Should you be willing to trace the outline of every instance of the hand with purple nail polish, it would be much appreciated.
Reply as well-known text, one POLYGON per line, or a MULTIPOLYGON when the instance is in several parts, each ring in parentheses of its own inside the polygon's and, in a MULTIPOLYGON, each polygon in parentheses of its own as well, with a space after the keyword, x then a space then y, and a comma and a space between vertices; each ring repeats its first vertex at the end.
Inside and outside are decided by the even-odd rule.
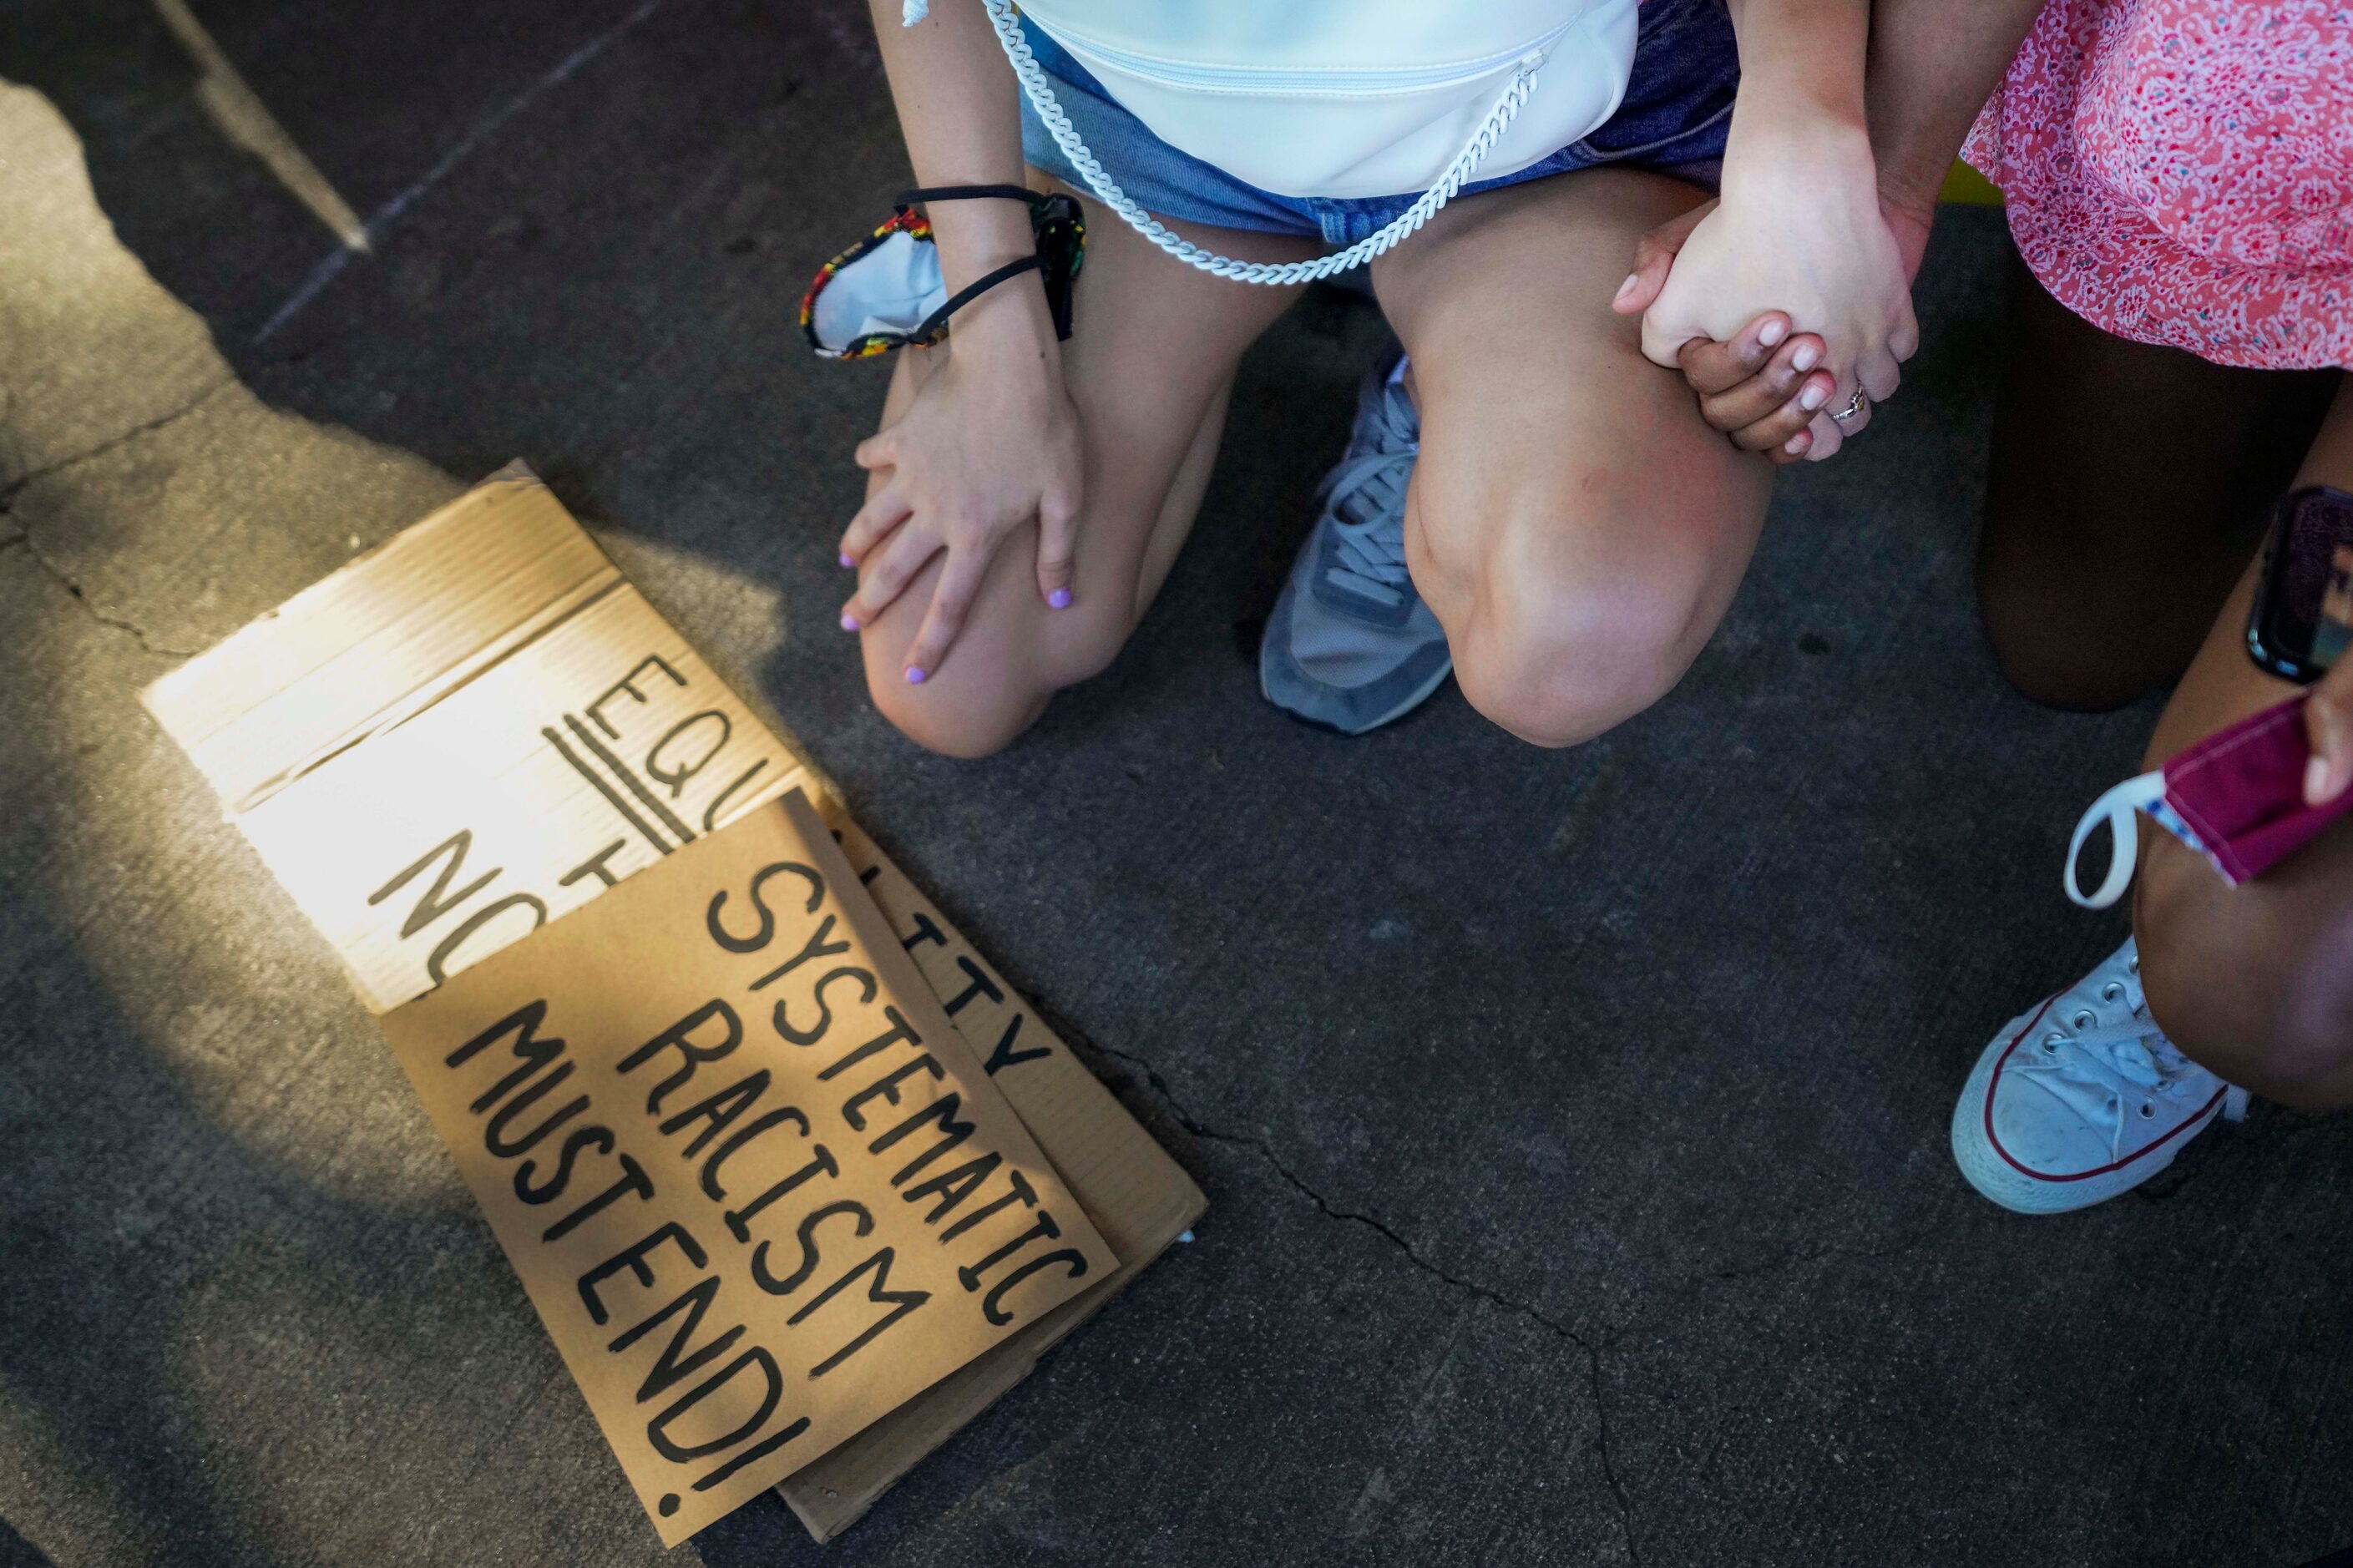
POLYGON ((867 631, 871 651, 898 660, 910 684, 937 676, 980 599, 993 562, 1008 542, 1034 540, 1036 593, 1044 604, 1059 609, 1071 604, 1082 468, 1078 416, 1061 379, 1060 347, 1039 294, 1035 316, 1006 302, 1030 299, 1016 289, 990 295, 998 307, 959 315, 954 342, 934 354, 899 418, 859 446, 855 460, 871 474, 868 498, 839 543, 839 555, 860 574, 858 592, 843 608, 844 620, 867 631), (919 579, 929 603, 909 637, 913 614, 892 608, 919 579))

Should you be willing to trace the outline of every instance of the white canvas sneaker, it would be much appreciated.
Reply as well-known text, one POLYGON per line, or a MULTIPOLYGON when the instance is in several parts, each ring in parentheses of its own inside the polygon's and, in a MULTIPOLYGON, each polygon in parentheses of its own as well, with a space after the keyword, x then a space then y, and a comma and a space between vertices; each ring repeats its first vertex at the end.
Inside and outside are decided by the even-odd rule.
POLYGON ((2135 942, 2129 941, 2081 981, 2007 1026, 1982 1054, 1955 1109, 1950 1142, 1962 1174, 1987 1198, 2014 1212, 2049 1214, 2085 1207, 2130 1189, 2162 1171, 2189 1142, 2221 1115, 2238 1121, 2245 1112, 2248 1094, 2186 1059, 2147 1016, 2135 942))

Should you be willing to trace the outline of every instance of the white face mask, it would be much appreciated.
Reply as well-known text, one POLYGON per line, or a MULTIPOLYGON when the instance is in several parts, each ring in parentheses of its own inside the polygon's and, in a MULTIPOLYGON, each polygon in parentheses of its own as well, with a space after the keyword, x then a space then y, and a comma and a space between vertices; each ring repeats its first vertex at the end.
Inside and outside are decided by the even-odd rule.
POLYGON ((813 349, 821 358, 863 358, 906 346, 931 346, 945 339, 953 311, 988 289, 1033 269, 1040 272, 1059 338, 1070 336, 1071 287, 1084 257, 1083 226, 1078 202, 1067 195, 1040 195, 1015 185, 914 189, 902 194, 891 220, 822 267, 803 299, 800 323, 813 349), (1026 202, 1030 211, 1036 254, 987 274, 951 300, 946 289, 930 226, 915 204, 949 199, 1012 199, 1026 202))

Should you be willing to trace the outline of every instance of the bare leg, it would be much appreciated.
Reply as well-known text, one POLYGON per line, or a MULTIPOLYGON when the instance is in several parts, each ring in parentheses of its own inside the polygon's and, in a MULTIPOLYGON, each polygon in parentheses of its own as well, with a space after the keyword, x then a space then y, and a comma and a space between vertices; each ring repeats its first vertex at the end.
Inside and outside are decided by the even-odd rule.
POLYGON ((1375 289, 1409 352, 1424 434, 1406 511, 1407 563, 1417 587, 1447 632, 1463 693, 1484 715, 1535 744, 1563 746, 1589 738, 1648 706, 1678 680, 1724 614, 1752 554, 1770 488, 1770 465, 1738 452, 1704 423, 1682 377, 1641 357, 1636 321, 1613 315, 1609 303, 1641 234, 1704 198, 1695 188, 1654 174, 1603 169, 1564 175, 1461 199, 1375 267, 1375 289))
POLYGON ((2007 348, 1978 567, 1981 613, 2008 677, 2024 695, 2058 707, 2113 708, 2181 675, 2258 543, 2267 509, 2301 460, 2334 391, 2335 373, 2281 373, 2218 366, 2182 351, 2128 342, 2100 331, 2057 304, 2013 256, 2007 348))
MULTIPOLYGON (((2353 1106, 2353 1012, 2321 1016, 2309 998, 2347 994, 2346 976, 2309 971, 2350 950, 2340 930, 2353 909, 2353 818, 2345 819, 2253 883, 2229 889, 2202 859, 2169 837, 2143 826, 2143 859, 2133 919, 2152 1016, 2187 1055, 2227 1079, 2284 1103, 2312 1107, 2353 1106)), ((2152 768, 2201 738, 2290 695, 2294 687, 2257 669, 2244 651, 2244 630, 2254 575, 2251 566, 2222 609, 2158 723, 2147 754, 2152 768)), ((2342 389, 2294 482, 2353 488, 2353 392, 2342 389)))
MULTIPOLYGON (((955 756, 983 756, 1009 743, 1040 715, 1054 691, 1100 672, 1118 652, 1160 586, 1192 522, 1214 461, 1228 392, 1241 354, 1298 292, 1216 279, 1163 255, 1106 211, 1087 205, 1088 256, 1077 287, 1074 333, 1062 346, 1065 379, 1079 414, 1084 445, 1084 495, 1073 605, 1057 612, 1041 603, 1035 583, 1036 527, 1018 531, 998 552, 954 651, 927 683, 910 686, 902 670, 941 568, 936 558, 861 635, 870 689, 880 710, 919 744, 955 756)), ((1308 240, 1171 224, 1195 241, 1248 259, 1291 260, 1320 253, 1308 240)), ((903 353, 882 416, 885 426, 895 418, 925 373, 921 353, 903 353)))

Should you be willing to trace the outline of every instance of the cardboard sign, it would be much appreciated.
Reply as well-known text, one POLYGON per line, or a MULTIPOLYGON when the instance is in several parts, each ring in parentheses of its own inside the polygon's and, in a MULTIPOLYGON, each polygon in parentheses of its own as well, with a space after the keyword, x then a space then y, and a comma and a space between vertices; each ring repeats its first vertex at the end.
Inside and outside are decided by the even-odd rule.
MULTIPOLYGON (((820 1542, 846 1528, 912 1466, 1023 1376, 1042 1354, 1201 1217, 1207 1204, 1198 1187, 946 917, 865 834, 784 731, 754 713, 626 581, 544 486, 518 466, 495 476, 150 687, 146 705, 206 775, 227 809, 341 958, 363 999, 394 1034, 439 975, 461 978, 500 951, 555 937, 567 912, 606 898, 635 900, 639 872, 701 853, 733 823, 806 787, 897 942, 972 1053, 1122 1264, 1056 1307, 1030 1313, 982 1352, 816 1458, 806 1434, 783 1445, 803 1462, 777 1489, 820 1542)), ((631 948, 617 937, 598 962, 626 967, 631 948)), ((665 1247, 657 1261, 668 1271, 685 1261, 665 1247)))
POLYGON ((1109 1279, 1056 1308, 786 1480, 777 1489, 818 1541, 828 1541, 858 1518, 914 1463, 1020 1380, 1052 1345, 1107 1304, 1113 1295, 1201 1219, 1208 1205, 1200 1190, 1018 993, 902 871, 829 799, 825 803, 849 859, 966 1043, 1007 1097, 1123 1264, 1109 1279))
POLYGON ((206 768, 266 863, 335 948, 373 1011, 391 1009, 704 835, 811 780, 807 772, 604 558, 541 483, 498 478, 151 688, 147 703, 206 768))
POLYGON ((387 1018, 385 1032, 667 1544, 681 1540, 1115 1268, 1118 1263, 925 986, 804 795, 680 851, 613 898, 592 903, 387 1018))

